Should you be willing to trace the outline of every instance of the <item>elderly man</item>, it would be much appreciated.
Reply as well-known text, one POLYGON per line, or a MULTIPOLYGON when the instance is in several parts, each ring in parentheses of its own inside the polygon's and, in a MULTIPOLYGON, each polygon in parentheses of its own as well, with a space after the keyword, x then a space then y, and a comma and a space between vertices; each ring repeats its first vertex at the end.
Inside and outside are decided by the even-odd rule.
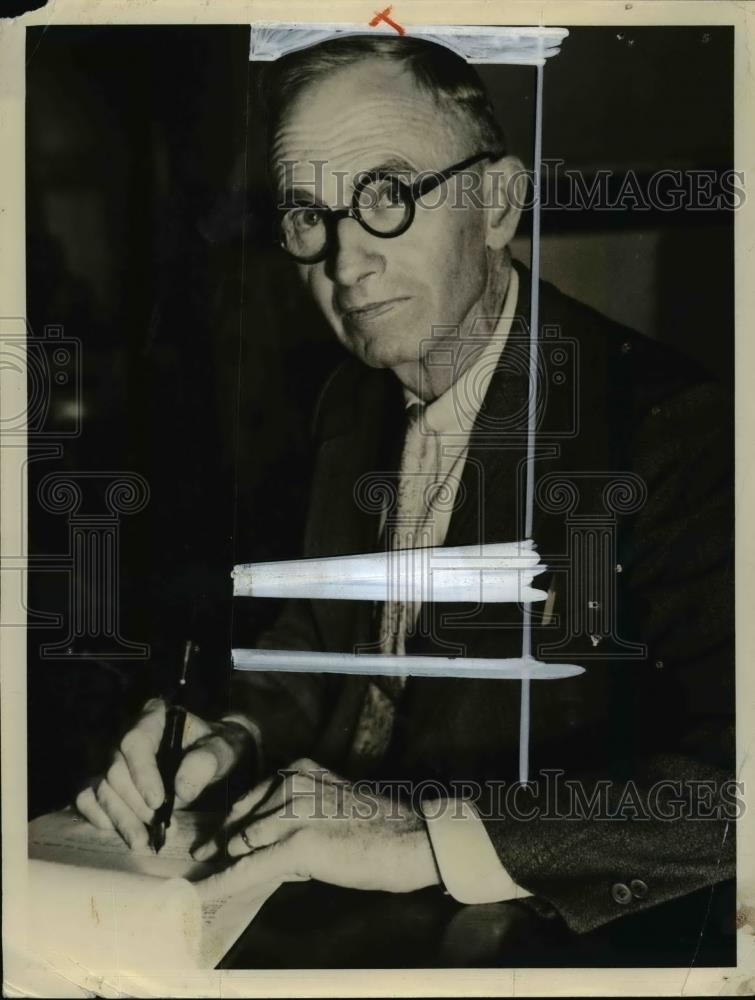
MULTIPOLYGON (((574 347, 575 374, 562 394, 546 368, 539 407, 534 537, 551 572, 545 606, 533 616, 533 649, 541 658, 585 664, 584 676, 535 685, 532 705, 534 783, 517 784, 519 685, 509 681, 446 678, 398 679, 292 673, 236 674, 230 712, 214 724, 190 715, 175 790, 182 806, 249 756, 249 792, 235 803, 226 821, 228 854, 240 859, 219 877, 225 890, 274 879, 313 878, 344 886, 407 892, 438 883, 464 904, 530 895, 545 900, 578 932, 733 876, 733 807, 725 785, 732 769, 731 474, 727 408, 706 376, 669 351, 541 284, 539 325, 574 347), (552 797, 560 776, 570 783, 568 799, 552 797)), ((303 555, 336 555, 424 545, 459 545, 522 539, 527 399, 526 337, 531 291, 528 270, 514 264, 509 249, 525 194, 522 164, 508 153, 480 80, 462 58, 424 40, 367 36, 327 42, 284 57, 270 67, 265 82, 271 170, 280 210, 280 239, 313 299, 353 358, 336 370, 323 391, 314 422, 318 452, 303 555)), ((522 609, 519 605, 385 603, 292 600, 259 645, 269 649, 520 656, 522 609)), ((162 702, 151 701, 117 750, 108 774, 78 795, 77 806, 90 821, 140 846, 164 792, 154 757, 165 721, 162 702)), ((223 843, 220 837, 196 853, 207 858, 223 843)))

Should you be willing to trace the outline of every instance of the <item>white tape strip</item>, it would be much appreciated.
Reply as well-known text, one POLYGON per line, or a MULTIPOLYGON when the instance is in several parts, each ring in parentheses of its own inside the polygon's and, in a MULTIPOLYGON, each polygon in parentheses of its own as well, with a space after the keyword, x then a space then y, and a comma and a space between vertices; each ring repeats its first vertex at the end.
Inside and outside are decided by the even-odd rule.
POLYGON ((516 542, 456 547, 427 547, 368 554, 240 565, 233 569, 234 596, 259 597, 298 597, 328 599, 422 602, 516 602, 545 600, 546 592, 531 587, 532 580, 547 568, 539 559, 535 545, 531 540, 516 542))
MULTIPOLYGON (((485 63, 527 65, 541 65, 548 57, 558 54, 561 42, 569 34, 566 28, 529 26, 515 27, 479 26, 401 25, 405 36, 420 37, 447 47, 471 63, 485 63)), ((272 61, 288 53, 340 36, 375 34, 388 34, 397 38, 395 29, 385 23, 374 27, 349 23, 308 23, 258 22, 251 24, 250 61, 272 61)))
POLYGON ((390 676, 453 677, 521 680, 525 678, 537 680, 552 680, 578 676, 584 672, 584 668, 570 664, 543 663, 534 659, 511 658, 507 659, 429 656, 403 656, 384 654, 354 654, 313 651, 252 649, 233 649, 232 656, 234 669, 244 671, 265 671, 304 672, 390 676))

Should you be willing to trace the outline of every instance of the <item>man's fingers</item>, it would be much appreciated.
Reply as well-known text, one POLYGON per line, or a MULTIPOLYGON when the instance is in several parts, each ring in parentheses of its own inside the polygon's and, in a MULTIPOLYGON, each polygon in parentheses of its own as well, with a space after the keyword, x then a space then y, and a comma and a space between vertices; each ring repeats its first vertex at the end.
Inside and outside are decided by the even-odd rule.
POLYGON ((286 803, 300 795, 313 802, 320 778, 327 773, 324 769, 319 769, 312 774, 294 769, 298 766, 294 764, 262 782, 235 802, 225 824, 231 825, 249 813, 266 814, 276 812, 284 807, 286 803))
MULTIPOLYGON (((163 733, 166 715, 165 704, 162 699, 154 698, 147 702, 140 717, 132 729, 123 737, 120 748, 131 776, 132 783, 149 808, 157 809, 164 801, 164 789, 157 765, 156 757, 163 733)), ((182 744, 183 748, 189 747, 206 738, 211 732, 210 724, 188 712, 184 728, 182 744)), ((184 803, 194 800, 201 790, 191 792, 191 788, 196 784, 190 770, 189 783, 185 789, 187 798, 177 788, 177 793, 184 803)), ((223 776, 218 772, 217 777, 223 776)))
POLYGON ((96 792, 97 802, 110 819, 118 832, 131 849, 147 847, 148 837, 145 826, 110 786, 107 781, 103 779, 98 786, 96 792))
POLYGON ((206 737, 212 733, 212 729, 211 725, 201 718, 191 713, 187 713, 184 728, 182 742, 182 748, 186 749, 206 737))
POLYGON ((112 831, 114 827, 110 819, 98 803, 96 797, 93 787, 89 786, 78 794, 75 801, 75 806, 82 816, 97 828, 104 830, 112 831))
POLYGON ((152 699, 146 703, 144 711, 133 728, 126 733, 121 742, 120 749, 130 774, 133 784, 149 807, 156 810, 164 800, 164 789, 157 765, 156 758, 165 723, 165 703, 160 699, 152 699))
MULTIPOLYGON (((302 769, 304 765, 310 765, 317 777, 326 777, 328 772, 310 760, 301 760, 266 779, 235 801, 224 823, 225 828, 231 826, 246 815, 262 806, 266 812, 277 810, 283 806, 286 801, 298 792, 311 793, 314 782, 312 777, 302 769)), ((336 782, 342 780, 333 775, 336 782)))
POLYGON ((117 751, 112 764, 107 773, 106 777, 110 786, 143 823, 150 823, 154 815, 154 809, 149 806, 133 783, 131 775, 125 759, 121 752, 117 751))
POLYGON ((223 872, 194 884, 202 901, 221 898, 268 883, 277 883, 285 881, 302 881, 312 877, 301 847, 300 833, 295 833, 285 840, 277 842, 242 859, 223 872))
POLYGON ((175 788, 176 794, 182 805, 192 802, 209 784, 222 778, 230 771, 236 759, 235 751, 221 735, 210 735, 200 739, 184 756, 176 776, 175 788))
POLYGON ((287 839, 302 826, 301 820, 275 814, 266 816, 249 824, 235 834, 229 841, 227 847, 228 856, 241 856, 287 839))
POLYGON ((255 788, 244 794, 234 802, 221 827, 210 839, 196 848, 192 853, 195 860, 200 861, 206 861, 218 854, 225 842, 225 838, 228 830, 236 825, 260 802, 264 799, 277 779, 277 774, 257 784, 255 788))
MULTIPOLYGON (((78 794, 75 805, 83 816, 100 829, 116 829, 131 848, 147 846, 146 826, 164 800, 165 792, 157 764, 157 754, 165 728, 166 708, 163 699, 153 698, 146 703, 138 720, 123 737, 106 776, 78 794)), ((212 727, 202 719, 189 713, 184 728, 183 747, 198 746, 183 759, 177 777, 175 806, 179 808, 191 802, 212 781, 222 777, 230 770, 238 755, 236 748, 219 736, 214 736, 212 727)))
MULTIPOLYGON (((239 826, 246 816, 258 810, 264 817, 273 816, 282 808, 293 793, 295 778, 301 782, 301 776, 289 774, 281 781, 278 773, 261 782, 234 802, 219 831, 208 841, 195 849, 192 856, 198 861, 208 860, 217 854, 223 845, 228 831, 239 826)), ((250 849, 239 840, 240 829, 236 836, 232 837, 230 843, 235 845, 233 853, 239 854, 248 853, 250 849)), ((290 833, 294 826, 290 823, 286 833, 290 833)))
MULTIPOLYGON (((280 780, 276 774, 261 782, 234 802, 224 823, 225 827, 232 825, 257 807, 270 793, 275 784, 280 780)), ((283 799, 283 791, 281 787, 281 802, 283 799)))

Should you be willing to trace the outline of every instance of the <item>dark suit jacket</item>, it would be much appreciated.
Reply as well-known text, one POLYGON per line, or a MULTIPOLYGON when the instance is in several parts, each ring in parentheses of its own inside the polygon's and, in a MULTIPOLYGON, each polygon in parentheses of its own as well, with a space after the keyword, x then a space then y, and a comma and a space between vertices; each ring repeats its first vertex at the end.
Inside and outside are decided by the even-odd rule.
MULTIPOLYGON (((529 822, 515 818, 495 782, 517 782, 520 684, 507 681, 410 678, 401 702, 393 742, 377 776, 432 781, 437 793, 460 782, 489 782, 476 800, 497 853, 515 881, 555 907, 573 930, 584 931, 631 912, 732 877, 734 860, 732 809, 716 819, 646 819, 649 792, 659 780, 711 782, 714 801, 733 774, 732 407, 711 379, 674 352, 610 321, 543 282, 540 295, 541 355, 534 537, 549 572, 535 582, 554 591, 553 617, 544 625, 537 604, 532 649, 545 661, 582 663, 587 673, 574 679, 532 683, 531 792, 517 799, 519 812, 538 811, 529 822), (555 781, 579 781, 581 815, 564 819, 575 793, 552 796, 555 781), (648 887, 629 900, 618 898, 614 886, 640 880, 648 887), (603 819, 584 808, 604 780, 603 819), (627 818, 635 790, 640 800, 636 818, 627 818), (625 818, 610 819, 623 801, 625 818)), ((402 395, 394 375, 347 361, 334 373, 323 392, 314 423, 318 452, 303 555, 322 556, 374 550, 378 544, 376 488, 396 474, 401 437, 402 395)), ((529 273, 520 267, 519 314, 476 421, 445 545, 523 539, 529 273)), ((368 679, 320 675, 247 673, 234 676, 234 707, 247 711, 261 728, 266 771, 304 755, 342 773, 368 679)), ((435 604, 424 609, 426 627, 408 643, 407 652, 517 657, 521 651, 521 608, 516 605, 435 604)), ((349 651, 374 639, 372 606, 361 601, 289 601, 275 627, 259 640, 263 647, 349 651)), ((665 785, 655 805, 672 815, 677 786, 665 785)), ((706 800, 705 785, 680 790, 706 800)))

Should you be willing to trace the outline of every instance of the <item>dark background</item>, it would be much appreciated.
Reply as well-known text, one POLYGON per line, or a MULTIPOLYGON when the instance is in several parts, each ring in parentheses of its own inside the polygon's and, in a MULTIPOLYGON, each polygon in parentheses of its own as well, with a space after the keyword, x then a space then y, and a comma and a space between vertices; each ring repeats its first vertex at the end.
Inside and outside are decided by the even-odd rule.
MULTIPOLYGON (((35 499, 41 477, 54 471, 133 471, 144 477, 151 491, 147 507, 120 520, 120 629, 123 639, 150 644, 149 658, 124 661, 82 640, 69 655, 42 656, 40 646, 65 640, 65 628, 29 626, 29 758, 31 815, 66 804, 87 775, 96 774, 135 707, 166 683, 174 670, 183 640, 190 633, 202 647, 192 698, 208 716, 225 701, 230 643, 249 645, 276 608, 273 601, 231 603, 230 568, 238 562, 297 556, 310 470, 309 419, 320 384, 340 357, 340 349, 297 286, 294 271, 273 244, 262 167, 263 148, 248 53, 248 27, 183 27, 33 28, 27 32, 27 217, 28 317, 36 339, 52 324, 80 342, 81 405, 68 389, 52 388, 45 442, 79 418, 81 434, 65 441, 61 457, 33 457, 41 437, 30 435, 29 550, 43 561, 68 550, 68 518, 43 511, 35 499)), ((545 72, 543 154, 591 177, 600 168, 647 178, 659 168, 730 170, 733 153, 732 30, 728 28, 639 28, 626 33, 607 28, 575 28, 545 72)), ((696 358, 730 384, 733 352, 733 218, 729 211, 545 211, 542 218, 542 273, 568 293, 696 358)), ((483 75, 506 127, 510 148, 529 163, 533 128, 533 69, 484 66, 483 75)), ((37 612, 66 613, 66 574, 43 568, 29 574, 30 623, 37 612)), ((94 484, 86 496, 87 513, 104 513, 103 489, 94 484)), ((513 250, 528 259, 527 219, 513 250)))

